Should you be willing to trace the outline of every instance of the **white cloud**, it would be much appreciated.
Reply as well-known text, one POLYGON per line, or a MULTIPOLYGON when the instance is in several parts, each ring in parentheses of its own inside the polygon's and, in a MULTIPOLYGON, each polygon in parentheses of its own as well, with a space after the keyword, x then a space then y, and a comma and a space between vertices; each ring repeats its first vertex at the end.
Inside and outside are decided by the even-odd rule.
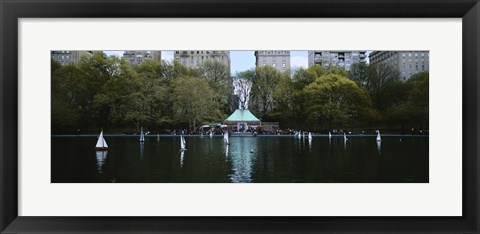
POLYGON ((294 56, 292 57, 291 58, 291 68, 294 69, 301 67, 306 68, 308 68, 308 58, 304 56, 294 56))

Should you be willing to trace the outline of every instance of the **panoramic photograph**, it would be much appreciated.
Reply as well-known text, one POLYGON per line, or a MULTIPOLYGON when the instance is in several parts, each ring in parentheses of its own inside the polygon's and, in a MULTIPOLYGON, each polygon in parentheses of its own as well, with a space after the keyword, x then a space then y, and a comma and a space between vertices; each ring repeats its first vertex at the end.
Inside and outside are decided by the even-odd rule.
POLYGON ((192 50, 146 51, 51 51, 51 183, 429 183, 429 51, 319 50, 309 51, 270 50, 260 51, 192 50))

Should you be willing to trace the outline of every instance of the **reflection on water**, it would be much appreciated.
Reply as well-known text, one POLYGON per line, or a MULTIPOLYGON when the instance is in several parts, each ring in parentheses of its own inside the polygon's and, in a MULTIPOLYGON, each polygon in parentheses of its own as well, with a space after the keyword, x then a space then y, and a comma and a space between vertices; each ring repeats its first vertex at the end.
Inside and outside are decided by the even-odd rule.
POLYGON ((252 182, 252 172, 253 162, 256 156, 257 140, 259 138, 253 137, 239 137, 240 144, 232 145, 232 149, 230 153, 231 156, 230 159, 232 167, 232 172, 229 176, 232 183, 245 183, 252 182))
POLYGON ((428 182, 428 153, 429 137, 402 137, 403 141, 398 137, 384 136, 381 142, 377 142, 374 137, 351 137, 346 141, 340 136, 316 136, 312 139, 285 136, 229 137, 230 144, 226 145, 221 136, 205 137, 185 136, 189 151, 180 151, 180 137, 160 136, 161 140, 157 142, 157 136, 147 137, 144 143, 139 143, 137 137, 105 137, 109 144, 108 157, 106 151, 92 151, 97 137, 52 137, 52 183, 61 182, 141 183, 274 183, 363 182, 428 182))
POLYGON ((144 142, 139 142, 140 147, 139 145, 140 151, 140 158, 143 159, 144 151, 144 142))
POLYGON ((185 151, 181 150, 180 153, 180 167, 183 167, 184 155, 185 151))
POLYGON ((309 148, 309 152, 311 152, 312 142, 313 139, 309 138, 308 140, 309 148))
POLYGON ((106 160, 108 151, 106 150, 104 151, 96 151, 96 155, 97 169, 99 173, 102 173, 102 167, 104 164, 106 160))

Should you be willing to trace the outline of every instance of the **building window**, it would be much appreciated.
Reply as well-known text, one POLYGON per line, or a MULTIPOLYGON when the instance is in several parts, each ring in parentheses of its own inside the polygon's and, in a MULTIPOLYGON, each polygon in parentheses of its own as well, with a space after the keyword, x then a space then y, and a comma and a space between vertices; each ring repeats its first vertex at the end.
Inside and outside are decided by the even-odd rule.
POLYGON ((267 65, 265 64, 267 63, 263 63, 263 66, 267 65))
POLYGON ((285 62, 284 64, 283 62, 282 67, 285 68, 286 66, 285 62))
POLYGON ((272 65, 275 69, 276 65, 274 62, 272 65))

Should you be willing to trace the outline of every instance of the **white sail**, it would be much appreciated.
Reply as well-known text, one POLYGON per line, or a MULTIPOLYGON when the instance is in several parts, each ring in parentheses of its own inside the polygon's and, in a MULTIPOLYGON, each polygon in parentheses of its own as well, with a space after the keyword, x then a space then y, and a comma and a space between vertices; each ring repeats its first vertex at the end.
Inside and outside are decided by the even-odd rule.
POLYGON ((184 143, 186 143, 184 139, 183 135, 181 135, 180 142, 180 150, 182 151, 186 150, 185 146, 186 144, 184 143))
POLYGON ((142 142, 144 142, 144 138, 143 127, 141 129, 140 137, 139 141, 142 142))
POLYGON ((213 136, 213 131, 210 131, 210 138, 214 137, 213 136))
POLYGON ((346 133, 344 131, 344 141, 347 141, 348 140, 346 136, 346 133))
POLYGON ((379 141, 381 141, 381 136, 379 131, 377 131, 377 136, 376 140, 379 141))
POLYGON ((103 136, 103 132, 102 130, 98 138, 96 145, 96 149, 107 149, 108 147, 108 146, 103 136))
POLYGON ((228 131, 224 133, 224 142, 227 144, 229 144, 228 133, 228 131))
POLYGON ((311 132, 309 132, 308 137, 308 138, 311 142, 312 139, 312 135, 311 132))
POLYGON ((329 130, 329 135, 328 135, 330 139, 332 136, 330 132, 329 130))

